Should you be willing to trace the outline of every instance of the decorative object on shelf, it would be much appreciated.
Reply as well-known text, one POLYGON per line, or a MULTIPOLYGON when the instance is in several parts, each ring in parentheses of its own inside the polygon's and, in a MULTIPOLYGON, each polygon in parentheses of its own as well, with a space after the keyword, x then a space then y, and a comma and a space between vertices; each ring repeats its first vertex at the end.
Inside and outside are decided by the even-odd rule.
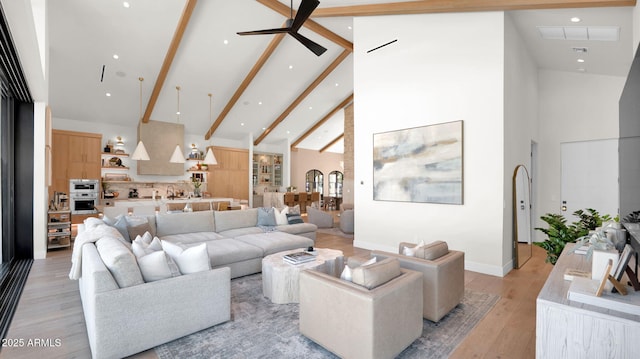
POLYGON ((115 145, 118 146, 124 146, 124 143, 121 137, 122 136, 117 136, 117 140, 115 145))
POLYGON ((122 161, 120 158, 116 157, 113 157, 109 159, 109 165, 112 167, 122 167, 122 161))
MULTIPOLYGON (((182 149, 181 149, 179 144, 177 144, 175 149, 171 157, 169 162, 174 163, 185 163, 185 159, 183 155, 182 149)), ((180 86, 176 86, 177 94, 177 113, 176 111, 177 118, 177 122, 179 125, 180 117, 180 86)))
POLYGON ((201 197, 201 190, 202 180, 201 182, 200 178, 196 178, 192 177, 192 182, 194 189, 194 196, 197 197, 201 197))
MULTIPOLYGON (((212 146, 208 146, 208 151, 207 149, 206 155, 203 162, 208 165, 216 165, 217 161, 214 154, 212 150, 212 146)), ((208 94, 210 101, 209 99, 210 105, 210 122, 212 122, 212 94, 210 93, 208 94)))
MULTIPOLYGON (((137 145, 131 157, 134 160, 146 160, 146 161, 150 160, 150 158, 144 145, 142 141, 140 140, 137 145)), ((139 95, 140 103, 139 101, 140 106, 140 110, 139 121, 141 121, 143 116, 142 111, 142 85, 143 77, 139 77, 140 87, 140 97, 139 95)))

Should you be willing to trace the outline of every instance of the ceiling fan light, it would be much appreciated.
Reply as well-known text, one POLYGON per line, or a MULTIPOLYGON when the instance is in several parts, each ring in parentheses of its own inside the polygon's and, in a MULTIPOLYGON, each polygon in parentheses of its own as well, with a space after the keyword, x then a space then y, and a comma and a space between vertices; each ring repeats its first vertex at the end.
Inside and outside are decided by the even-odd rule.
POLYGON ((136 148, 131 157, 131 159, 136 160, 150 160, 150 158, 142 141, 139 141, 136 148))
POLYGON ((217 163, 217 161, 213 152, 211 148, 209 148, 204 159, 203 163, 207 164, 208 165, 216 165, 217 163))
POLYGON ((176 145, 176 147, 171 157, 169 162, 172 163, 185 163, 185 159, 182 153, 182 151, 180 147, 180 145, 176 145))

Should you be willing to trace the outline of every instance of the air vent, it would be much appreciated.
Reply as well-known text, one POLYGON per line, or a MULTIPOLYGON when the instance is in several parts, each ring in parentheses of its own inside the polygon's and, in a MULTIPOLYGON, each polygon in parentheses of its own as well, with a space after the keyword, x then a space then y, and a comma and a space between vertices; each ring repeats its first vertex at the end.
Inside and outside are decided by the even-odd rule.
POLYGON ((584 47, 573 47, 572 50, 577 53, 583 54, 588 52, 588 48, 584 47))
POLYGON ((620 28, 616 26, 596 26, 592 27, 570 26, 538 26, 537 28, 542 38, 550 40, 580 40, 585 41, 589 40, 594 41, 619 41, 619 36, 620 28))

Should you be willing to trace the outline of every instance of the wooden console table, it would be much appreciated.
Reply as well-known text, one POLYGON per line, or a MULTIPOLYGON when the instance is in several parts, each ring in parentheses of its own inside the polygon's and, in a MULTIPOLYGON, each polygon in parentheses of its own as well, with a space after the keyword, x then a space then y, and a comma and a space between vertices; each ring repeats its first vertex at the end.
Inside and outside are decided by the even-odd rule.
MULTIPOLYGON (((565 269, 569 268, 587 271, 591 271, 591 262, 583 255, 567 253, 575 244, 568 244, 559 258, 537 298, 536 321, 536 358, 561 358, 565 359, 600 358, 637 358, 639 354, 638 341, 640 337, 640 316, 623 313, 600 307, 574 302, 567 299, 567 295, 571 282, 564 280, 565 269)), ((629 295, 640 295, 640 292, 635 292, 631 289, 629 295)))

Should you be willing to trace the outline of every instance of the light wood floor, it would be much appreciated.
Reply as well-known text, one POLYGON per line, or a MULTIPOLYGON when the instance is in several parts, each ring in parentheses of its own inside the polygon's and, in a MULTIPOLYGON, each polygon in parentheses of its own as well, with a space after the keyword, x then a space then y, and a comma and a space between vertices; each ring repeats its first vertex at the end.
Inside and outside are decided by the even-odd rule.
MULTIPOLYGON (((24 339, 23 347, 4 347, 0 352, 0 358, 89 358, 90 354, 77 283, 68 279, 71 250, 49 252, 48 259, 35 261, 8 333, 7 339, 24 339), (61 345, 52 347, 35 346, 35 339, 52 339, 50 343, 56 344, 54 340, 59 339, 61 345)), ((535 358, 535 303, 537 295, 552 268, 550 264, 544 263, 545 253, 541 248, 533 247, 533 257, 521 269, 512 271, 503 278, 465 271, 465 286, 474 290, 498 294, 502 297, 488 315, 482 320, 453 354, 451 358, 535 358)), ((342 250, 346 256, 357 255, 368 255, 369 251, 353 247, 352 239, 319 233, 315 246, 342 250)), ((155 353, 151 350, 134 356, 138 358, 156 358, 155 353)), ((121 330, 127 330, 125 322, 121 330)))

